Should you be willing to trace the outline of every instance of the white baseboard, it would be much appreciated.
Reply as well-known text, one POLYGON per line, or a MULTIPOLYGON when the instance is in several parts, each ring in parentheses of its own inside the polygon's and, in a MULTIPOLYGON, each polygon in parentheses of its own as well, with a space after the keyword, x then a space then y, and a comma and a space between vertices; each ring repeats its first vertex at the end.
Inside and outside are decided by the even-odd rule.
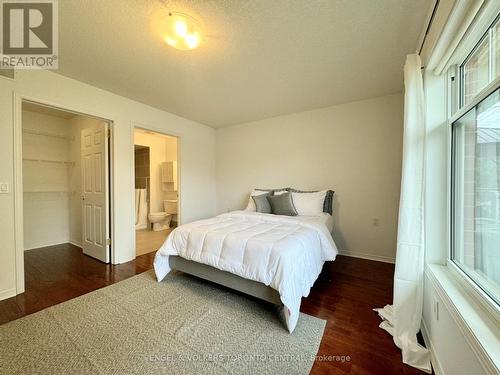
POLYGON ((116 259, 110 264, 114 264, 113 265, 125 263, 133 260, 136 259, 136 255, 134 253, 134 255, 121 258, 116 259))
POLYGON ((40 248, 50 246, 52 246, 64 244, 70 242, 70 240, 68 239, 59 239, 61 240, 49 241, 44 241, 35 243, 28 246, 25 246, 24 251, 40 248))
POLYGON ((426 347, 430 352, 431 360, 432 367, 435 375, 444 375, 444 370, 443 372, 442 366, 436 354, 435 349, 429 335, 427 327, 424 320, 422 320, 421 331, 426 347))
POLYGON ((376 255, 363 253, 354 251, 343 250, 339 250, 339 255, 347 256, 351 257, 364 259, 394 264, 395 262, 395 258, 376 255))
POLYGON ((77 247, 82 248, 82 243, 78 241, 74 240, 71 240, 71 238, 68 242, 73 245, 77 247))
POLYGON ((14 288, 10 289, 9 289, 2 291, 0 291, 0 300, 2 300, 13 297, 16 295, 16 289, 14 288))

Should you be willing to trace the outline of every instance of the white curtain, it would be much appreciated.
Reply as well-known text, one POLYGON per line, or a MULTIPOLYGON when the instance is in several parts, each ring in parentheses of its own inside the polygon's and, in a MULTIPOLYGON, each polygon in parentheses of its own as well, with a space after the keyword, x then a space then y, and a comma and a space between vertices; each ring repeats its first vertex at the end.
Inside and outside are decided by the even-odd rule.
POLYGON ((380 309, 375 309, 384 321, 379 325, 392 335, 395 343, 402 351, 403 362, 426 372, 431 372, 429 351, 417 343, 416 335, 420 329, 422 317, 423 293, 424 253, 424 189, 425 167, 425 110, 421 61, 417 54, 407 56, 404 68, 405 98, 404 121, 403 160, 399 215, 396 262, 394 282, 394 294, 393 305, 388 305, 380 309))

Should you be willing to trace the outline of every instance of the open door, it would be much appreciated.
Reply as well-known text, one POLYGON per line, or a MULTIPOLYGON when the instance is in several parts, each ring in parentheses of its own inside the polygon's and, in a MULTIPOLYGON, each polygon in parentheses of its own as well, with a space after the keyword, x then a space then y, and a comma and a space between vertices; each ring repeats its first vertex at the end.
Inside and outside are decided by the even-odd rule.
POLYGON ((82 241, 83 253, 106 263, 110 262, 109 220, 108 207, 108 137, 107 137, 109 125, 104 122, 95 126, 81 130, 81 160, 82 182, 82 241))

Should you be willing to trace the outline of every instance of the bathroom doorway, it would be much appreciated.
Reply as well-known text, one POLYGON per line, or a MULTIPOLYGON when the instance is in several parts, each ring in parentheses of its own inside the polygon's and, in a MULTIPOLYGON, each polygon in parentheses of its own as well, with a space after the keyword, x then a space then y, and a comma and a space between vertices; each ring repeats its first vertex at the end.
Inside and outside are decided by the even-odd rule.
POLYGON ((134 161, 135 217, 136 256, 138 256, 158 250, 178 223, 179 190, 178 155, 178 137, 168 135, 139 128, 134 128, 134 161))

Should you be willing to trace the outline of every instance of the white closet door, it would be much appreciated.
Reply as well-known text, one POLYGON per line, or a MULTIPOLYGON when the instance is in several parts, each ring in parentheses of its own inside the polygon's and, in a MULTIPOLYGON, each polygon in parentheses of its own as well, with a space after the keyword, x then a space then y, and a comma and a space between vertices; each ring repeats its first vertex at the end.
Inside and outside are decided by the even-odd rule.
POLYGON ((95 126, 81 130, 81 160, 82 182, 82 241, 83 253, 95 258, 106 263, 110 263, 110 247, 108 239, 109 230, 108 219, 108 143, 107 135, 108 129, 108 124, 104 123, 95 126))

